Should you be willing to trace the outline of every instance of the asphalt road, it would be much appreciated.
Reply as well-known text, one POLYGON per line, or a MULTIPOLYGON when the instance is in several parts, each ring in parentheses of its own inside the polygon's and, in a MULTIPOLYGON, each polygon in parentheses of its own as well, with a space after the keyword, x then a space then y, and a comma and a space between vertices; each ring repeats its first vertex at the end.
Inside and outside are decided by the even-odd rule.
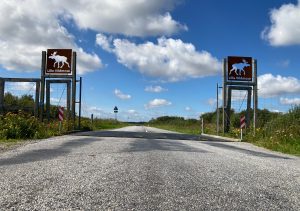
POLYGON ((128 127, 120 130, 84 133, 53 138, 24 146, 0 154, 0 210, 300 210, 300 158, 272 152, 246 143, 210 141, 199 141, 199 137, 182 135, 152 128, 138 127, 128 127))

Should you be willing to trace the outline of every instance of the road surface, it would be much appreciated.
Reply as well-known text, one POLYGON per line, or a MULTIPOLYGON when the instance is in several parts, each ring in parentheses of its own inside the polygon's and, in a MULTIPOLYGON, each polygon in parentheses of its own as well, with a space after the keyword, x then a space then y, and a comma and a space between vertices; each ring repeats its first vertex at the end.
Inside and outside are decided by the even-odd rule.
POLYGON ((0 154, 0 210, 300 210, 300 158, 273 152, 245 143, 199 140, 199 137, 182 135, 152 128, 134 126, 112 131, 104 131, 89 132, 53 138, 30 144, 0 154))

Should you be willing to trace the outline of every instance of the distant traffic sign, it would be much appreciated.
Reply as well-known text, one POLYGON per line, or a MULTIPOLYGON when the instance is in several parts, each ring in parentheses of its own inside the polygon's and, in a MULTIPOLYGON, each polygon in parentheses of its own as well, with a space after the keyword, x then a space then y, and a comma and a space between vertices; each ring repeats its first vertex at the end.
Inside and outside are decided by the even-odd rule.
POLYGON ((118 113, 118 109, 116 105, 114 108, 114 113, 118 113))

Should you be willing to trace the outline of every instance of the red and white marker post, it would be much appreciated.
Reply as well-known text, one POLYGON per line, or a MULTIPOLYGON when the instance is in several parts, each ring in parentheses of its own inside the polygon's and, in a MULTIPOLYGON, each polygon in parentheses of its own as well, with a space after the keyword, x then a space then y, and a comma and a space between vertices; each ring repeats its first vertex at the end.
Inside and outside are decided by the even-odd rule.
POLYGON ((58 110, 59 126, 59 131, 61 131, 62 123, 62 122, 64 119, 64 107, 59 107, 58 110))
POLYGON ((241 136, 241 142, 243 139, 243 128, 247 127, 246 126, 245 117, 244 114, 242 117, 241 115, 240 122, 241 136))

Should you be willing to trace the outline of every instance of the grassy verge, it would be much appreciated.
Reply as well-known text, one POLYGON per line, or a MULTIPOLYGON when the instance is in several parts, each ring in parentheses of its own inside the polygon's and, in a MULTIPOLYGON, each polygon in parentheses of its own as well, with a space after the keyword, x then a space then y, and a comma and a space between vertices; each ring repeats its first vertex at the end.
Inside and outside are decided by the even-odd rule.
MULTIPOLYGON (((293 108, 287 113, 279 115, 263 124, 255 131, 256 135, 253 136, 254 133, 253 128, 248 128, 244 137, 244 142, 248 142, 268 149, 298 156, 300 156, 300 106, 293 108)), ((174 131, 190 134, 199 134, 200 130, 200 122, 196 120, 185 120, 179 117, 161 117, 154 120, 150 121, 151 126, 174 131)), ((204 133, 209 134, 216 135, 216 128, 215 123, 207 122, 204 125, 204 133)), ((240 129, 236 128, 232 125, 230 132, 225 134, 226 137, 236 138, 240 138, 240 129)))
MULTIPOLYGON (((17 113, 8 113, 4 116, 0 116, 0 152, 23 144, 41 139, 67 134, 73 127, 72 123, 65 121, 64 120, 61 124, 57 121, 44 122, 40 122, 29 114, 22 112, 17 113)), ((92 125, 90 118, 82 118, 81 125, 81 130, 87 131, 92 130, 96 130, 113 129, 123 127, 130 124, 117 121, 110 119, 95 119, 92 125)))

